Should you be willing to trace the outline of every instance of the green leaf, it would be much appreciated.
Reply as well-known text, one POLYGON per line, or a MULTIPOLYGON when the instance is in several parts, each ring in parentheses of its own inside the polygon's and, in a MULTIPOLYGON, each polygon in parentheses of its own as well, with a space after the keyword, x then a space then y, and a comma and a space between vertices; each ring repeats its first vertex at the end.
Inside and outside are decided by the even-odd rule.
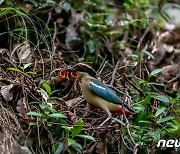
POLYGON ((134 83, 135 83, 138 88, 140 87, 140 83, 139 79, 135 78, 132 79, 134 83))
POLYGON ((22 66, 17 67, 20 68, 24 73, 24 67, 22 66))
POLYGON ((95 51, 95 43, 91 40, 90 40, 86 43, 91 54, 92 53, 95 51))
POLYGON ((160 140, 160 136, 161 132, 160 130, 157 130, 153 132, 152 131, 151 135, 154 139, 159 140, 160 140))
POLYGON ((43 87, 45 88, 49 95, 51 92, 51 88, 48 83, 44 82, 46 83, 43 83, 43 87))
POLYGON ((69 132, 71 131, 72 127, 62 126, 63 129, 65 129, 66 135, 66 137, 69 137, 69 132))
POLYGON ((62 7, 66 12, 70 12, 69 11, 71 8, 71 4, 67 2, 64 2, 62 6, 62 7))
POLYGON ((31 65, 33 64, 31 63, 26 64, 24 66, 24 70, 30 66, 31 65))
POLYGON ((47 103, 47 101, 49 98, 48 94, 44 89, 40 88, 40 89, 41 94, 43 98, 47 103))
POLYGON ((33 126, 37 124, 35 122, 31 122, 30 121, 29 126, 33 126))
POLYGON ((108 14, 105 20, 105 21, 107 25, 111 25, 113 22, 115 18, 115 15, 113 14, 108 14))
POLYGON ((77 137, 80 137, 88 140, 95 141, 94 137, 87 135, 77 135, 77 137))
POLYGON ((145 110, 145 106, 141 104, 134 104, 133 107, 135 109, 138 111, 144 111, 145 110))
POLYGON ((29 74, 33 74, 33 75, 37 73, 35 72, 29 71, 25 73, 29 74))
POLYGON ((53 144, 54 152, 55 150, 54 154, 60 154, 63 150, 63 143, 61 142, 57 142, 54 146, 53 144))
POLYGON ((5 0, 0 0, 0 6, 4 1, 5 0))
POLYGON ((126 125, 121 121, 121 120, 116 118, 111 118, 120 124, 124 126, 126 125))
POLYGON ((79 132, 80 134, 83 128, 83 120, 82 119, 78 119, 80 120, 76 121, 73 127, 72 132, 72 136, 73 138, 78 135, 79 135, 79 132))
POLYGON ((170 120, 174 119, 174 117, 166 117, 161 119, 156 123, 163 123, 170 120))
POLYGON ((51 108, 49 107, 51 106, 46 103, 43 103, 39 104, 39 107, 43 110, 45 110, 47 108, 51 108))
POLYGON ((76 144, 77 143, 74 139, 70 138, 67 138, 68 144, 68 146, 73 145, 71 144, 76 144))
POLYGON ((149 93, 148 95, 144 100, 143 105, 145 105, 145 106, 150 103, 151 99, 151 95, 149 93))
POLYGON ((135 4, 136 3, 132 0, 124 0, 124 6, 128 9, 132 8, 135 4))
POLYGON ((151 122, 144 120, 140 120, 139 123, 142 123, 151 124, 151 122))
POLYGON ((164 113, 166 108, 165 107, 161 107, 163 108, 158 109, 156 113, 155 112, 155 117, 157 117, 161 114, 164 113))
POLYGON ((170 102, 170 100, 167 96, 163 95, 159 95, 155 98, 158 100, 163 102, 168 103, 170 102))
POLYGON ((143 50, 143 53, 150 57, 154 60, 154 55, 153 57, 152 53, 148 52, 150 51, 143 50))
POLYGON ((171 120, 173 121, 169 124, 169 128, 166 129, 168 132, 169 133, 175 136, 175 135, 178 136, 180 135, 180 123, 176 120, 171 120))
POLYGON ((162 83, 149 82, 148 81, 148 85, 152 85, 165 87, 166 86, 162 83))
POLYGON ((39 117, 42 117, 42 114, 37 112, 35 112, 31 111, 26 114, 28 115, 39 117))
POLYGON ((17 68, 7 68, 7 70, 14 71, 21 73, 23 72, 17 68))
POLYGON ((163 69, 155 69, 157 70, 153 70, 150 74, 152 76, 154 76, 161 72, 163 69))
POLYGON ((52 113, 54 114, 49 114, 48 117, 55 118, 67 118, 67 116, 63 114, 57 113, 52 113))
POLYGON ((73 139, 71 138, 67 138, 68 144, 68 146, 72 146, 76 151, 80 152, 81 149, 82 151, 82 146, 73 139))

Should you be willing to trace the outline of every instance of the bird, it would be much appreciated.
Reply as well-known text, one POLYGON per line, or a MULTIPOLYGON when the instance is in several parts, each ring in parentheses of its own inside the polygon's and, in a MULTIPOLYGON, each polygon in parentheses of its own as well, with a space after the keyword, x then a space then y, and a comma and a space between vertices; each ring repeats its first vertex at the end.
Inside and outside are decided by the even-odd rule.
POLYGON ((76 81, 77 76, 76 72, 71 71, 70 73, 66 68, 65 71, 64 69, 62 73, 60 70, 59 75, 59 77, 62 78, 64 78, 66 82, 65 81, 65 85, 63 91, 61 92, 61 96, 63 96, 63 97, 69 94, 70 93, 75 81, 76 81))
POLYGON ((105 111, 108 116, 99 126, 102 126, 108 121, 112 118, 112 114, 117 114, 115 113, 121 114, 130 115, 134 114, 134 110, 129 107, 128 105, 123 103, 122 99, 118 96, 116 92, 110 88, 105 84, 97 79, 96 75, 96 71, 90 66, 88 64, 82 63, 77 63, 77 64, 67 69, 69 71, 76 72, 77 76, 79 79, 81 87, 81 90, 84 98, 87 102, 89 104, 92 106, 99 108, 105 111))

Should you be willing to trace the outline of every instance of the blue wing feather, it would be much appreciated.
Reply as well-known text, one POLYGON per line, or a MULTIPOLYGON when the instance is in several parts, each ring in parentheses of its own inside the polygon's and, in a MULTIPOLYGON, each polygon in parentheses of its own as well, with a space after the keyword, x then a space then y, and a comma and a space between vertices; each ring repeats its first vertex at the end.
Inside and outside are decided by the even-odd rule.
POLYGON ((117 92, 115 92, 106 85, 101 82, 97 80, 91 80, 89 84, 89 86, 92 92, 94 93, 100 97, 110 102, 117 104, 121 104, 122 102, 122 101, 118 95, 115 93, 117 92))

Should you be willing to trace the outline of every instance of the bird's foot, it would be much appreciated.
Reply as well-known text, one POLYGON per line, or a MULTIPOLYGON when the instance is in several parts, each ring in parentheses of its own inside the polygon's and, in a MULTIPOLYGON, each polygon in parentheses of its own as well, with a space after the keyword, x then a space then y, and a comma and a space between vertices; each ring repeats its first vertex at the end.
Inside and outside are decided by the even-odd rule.
POLYGON ((90 108, 89 104, 86 104, 85 110, 83 116, 83 118, 86 117, 90 110, 90 108))
POLYGON ((106 119, 96 128, 100 128, 101 127, 113 117, 109 116, 108 115, 107 119, 106 119))

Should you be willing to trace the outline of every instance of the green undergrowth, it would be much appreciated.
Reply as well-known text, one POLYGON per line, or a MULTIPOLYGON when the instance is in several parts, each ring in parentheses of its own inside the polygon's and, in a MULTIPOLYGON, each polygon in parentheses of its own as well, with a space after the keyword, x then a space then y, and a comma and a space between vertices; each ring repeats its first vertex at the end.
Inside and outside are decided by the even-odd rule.
MULTIPOLYGON (((102 77, 107 74, 106 78, 103 78, 106 83, 112 79, 107 72, 114 70, 118 60, 122 61, 126 58, 128 64, 126 66, 118 75, 115 79, 115 83, 121 84, 118 78, 122 79, 125 83, 123 88, 127 91, 127 96, 130 100, 131 107, 135 110, 135 114, 131 117, 114 117, 109 124, 113 122, 119 125, 114 132, 120 132, 118 140, 114 140, 115 151, 121 153, 129 153, 137 149, 141 153, 161 153, 161 149, 157 147, 157 142, 161 139, 176 139, 180 134, 179 106, 180 100, 180 96, 179 92, 170 94, 166 91, 167 85, 157 78, 162 73, 163 69, 156 68, 149 72, 147 68, 148 60, 156 59, 151 52, 151 48, 144 49, 147 44, 151 41, 153 29, 158 29, 162 25, 152 24, 150 19, 159 20, 158 6, 155 5, 155 1, 145 0, 125 0, 121 2, 117 1, 99 0, 64 1, 58 2, 52 0, 46 1, 27 0, 28 4, 32 5, 34 10, 38 11, 49 12, 52 17, 49 25, 46 24, 47 20, 47 14, 45 19, 36 16, 33 12, 14 5, 7 7, 2 6, 0 9, 0 42, 1 40, 4 48, 8 48, 11 53, 13 53, 13 45, 23 43, 29 45, 32 53, 36 57, 36 53, 41 56, 36 66, 34 61, 22 63, 18 61, 15 66, 8 67, 6 71, 14 73, 24 79, 35 80, 39 75, 42 80, 50 78, 57 60, 60 64, 58 67, 64 64, 71 64, 72 62, 89 62, 96 68, 104 68, 104 72, 100 72, 99 76, 102 77), (76 18, 71 16, 74 10, 81 15, 83 15, 83 19, 70 28, 71 35, 67 35, 67 28, 76 18), (59 19, 54 17, 54 8, 58 9, 63 13, 58 15, 59 19), (57 33, 52 24, 56 23, 57 33), (129 80, 125 80, 125 76, 127 79, 130 74, 129 80), (62 22, 58 25, 58 19, 62 22), (46 52, 47 56, 42 55, 46 52), (44 66, 49 63, 48 67, 44 66), (128 50, 128 54, 124 52, 128 50), (44 62, 45 59, 49 61, 44 62)), ((95 129, 92 134, 87 134, 87 125, 81 116, 73 122, 69 117, 70 111, 66 108, 62 110, 55 105, 52 105, 54 101, 59 104, 63 102, 62 98, 54 95, 56 91, 46 82, 41 85, 28 85, 33 90, 33 94, 43 97, 39 101, 30 99, 28 102, 31 108, 29 109, 27 114, 32 120, 27 122, 32 131, 33 130, 35 142, 33 148, 37 149, 41 147, 51 153, 57 154, 64 153, 82 153, 89 143, 94 145, 100 141, 99 130, 95 129)), ((111 152, 112 148, 108 148, 108 152, 111 152)), ((123 91, 118 87, 121 92, 123 91)))

